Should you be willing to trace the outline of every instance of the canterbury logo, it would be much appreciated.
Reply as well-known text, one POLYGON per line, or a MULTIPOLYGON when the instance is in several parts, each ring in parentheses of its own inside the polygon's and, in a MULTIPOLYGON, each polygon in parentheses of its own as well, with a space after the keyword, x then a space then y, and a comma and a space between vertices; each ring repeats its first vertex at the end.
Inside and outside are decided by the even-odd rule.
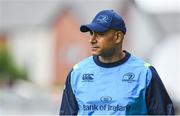
POLYGON ((84 81, 82 82, 93 82, 94 78, 93 79, 94 75, 95 74, 91 74, 87 73, 89 74, 83 74, 82 80, 84 81))

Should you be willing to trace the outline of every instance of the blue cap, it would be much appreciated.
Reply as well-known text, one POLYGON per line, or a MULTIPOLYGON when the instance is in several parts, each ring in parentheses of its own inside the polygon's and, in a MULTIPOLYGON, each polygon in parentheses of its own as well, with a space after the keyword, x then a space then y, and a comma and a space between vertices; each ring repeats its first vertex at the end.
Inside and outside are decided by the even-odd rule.
POLYGON ((122 17, 112 10, 102 10, 104 11, 100 11, 95 17, 91 23, 86 25, 81 25, 80 30, 82 32, 94 31, 97 32, 104 32, 110 29, 112 29, 123 32, 125 35, 126 33, 126 28, 124 20, 123 21, 122 17))

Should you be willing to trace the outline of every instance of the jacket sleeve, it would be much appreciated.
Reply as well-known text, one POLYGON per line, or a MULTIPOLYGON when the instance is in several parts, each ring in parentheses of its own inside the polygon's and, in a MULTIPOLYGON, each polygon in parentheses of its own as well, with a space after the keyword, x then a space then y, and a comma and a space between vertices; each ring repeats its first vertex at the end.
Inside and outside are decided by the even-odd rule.
POLYGON ((151 115, 174 115, 174 109, 173 104, 160 78, 154 67, 150 66, 150 69, 152 73, 152 77, 147 89, 146 94, 146 99, 148 114, 151 115))
POLYGON ((77 115, 79 108, 78 109, 78 104, 76 100, 75 96, 72 90, 71 81, 70 83, 71 78, 71 74, 72 70, 71 71, 68 75, 66 80, 65 87, 63 92, 61 105, 59 115, 77 115))

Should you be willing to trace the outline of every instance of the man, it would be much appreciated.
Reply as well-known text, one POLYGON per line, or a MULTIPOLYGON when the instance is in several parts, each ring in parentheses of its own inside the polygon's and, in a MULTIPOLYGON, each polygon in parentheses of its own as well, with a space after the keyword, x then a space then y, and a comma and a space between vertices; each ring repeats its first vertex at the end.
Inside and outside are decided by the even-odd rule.
POLYGON ((92 55, 74 66, 67 77, 60 110, 60 115, 137 115, 154 114, 158 115, 161 114, 166 115, 166 114, 170 115, 174 114, 173 104, 158 74, 154 68, 149 64, 140 59, 135 57, 128 52, 122 49, 122 45, 124 37, 126 33, 126 29, 125 24, 121 16, 120 16, 112 10, 103 10, 96 15, 91 24, 86 25, 82 25, 80 28, 81 32, 90 32, 91 36, 92 36, 90 40, 91 46, 91 51, 92 55))

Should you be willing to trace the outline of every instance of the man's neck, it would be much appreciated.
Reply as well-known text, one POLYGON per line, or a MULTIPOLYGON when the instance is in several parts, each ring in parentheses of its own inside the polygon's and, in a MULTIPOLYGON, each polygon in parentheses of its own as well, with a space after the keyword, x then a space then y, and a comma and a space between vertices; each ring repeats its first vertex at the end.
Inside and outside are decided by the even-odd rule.
POLYGON ((125 54, 122 50, 120 53, 109 57, 98 56, 98 57, 100 61, 100 62, 105 63, 111 63, 116 62, 122 60, 125 56, 125 54))

